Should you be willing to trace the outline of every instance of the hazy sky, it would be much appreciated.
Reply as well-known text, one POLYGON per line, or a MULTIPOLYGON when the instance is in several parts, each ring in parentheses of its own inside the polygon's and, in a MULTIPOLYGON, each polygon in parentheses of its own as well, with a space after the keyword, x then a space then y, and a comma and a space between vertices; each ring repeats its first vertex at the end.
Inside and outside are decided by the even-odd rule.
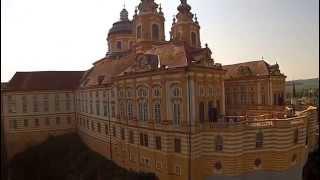
MULTIPOLYGON (((263 56, 267 62, 272 64, 277 61, 282 71, 288 76, 287 80, 319 77, 319 0, 189 0, 188 3, 193 7, 192 12, 197 13, 201 27, 201 33, 202 45, 208 43, 213 52, 213 56, 217 63, 230 64, 259 59, 263 56)), ((76 70, 88 70, 95 61, 103 57, 108 49, 106 39, 108 31, 111 27, 113 22, 119 20, 119 13, 123 6, 123 0, 1 0, 1 81, 9 81, 16 71, 76 70)), ((156 0, 157 3, 161 3, 166 17, 167 40, 173 17, 177 12, 176 8, 179 4, 180 0, 156 0)), ((126 0, 126 6, 131 17, 140 0, 126 0)))

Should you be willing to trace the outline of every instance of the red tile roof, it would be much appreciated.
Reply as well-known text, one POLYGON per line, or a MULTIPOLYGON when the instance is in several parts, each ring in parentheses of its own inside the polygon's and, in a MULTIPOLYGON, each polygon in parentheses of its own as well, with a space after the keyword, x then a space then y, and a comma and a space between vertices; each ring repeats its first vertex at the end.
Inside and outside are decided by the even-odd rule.
POLYGON ((241 73, 239 73, 240 68, 243 67, 248 68, 252 73, 252 75, 257 76, 263 76, 270 75, 269 68, 270 65, 266 62, 262 60, 258 61, 253 61, 249 62, 241 63, 236 64, 228 65, 223 66, 223 69, 228 71, 227 72, 226 77, 227 79, 232 78, 237 78, 241 77, 241 73))
POLYGON ((79 85, 80 84, 80 80, 84 73, 83 71, 44 71, 42 72, 17 72, 14 76, 9 82, 8 84, 7 91, 30 91, 51 90, 72 90, 76 89, 79 85))

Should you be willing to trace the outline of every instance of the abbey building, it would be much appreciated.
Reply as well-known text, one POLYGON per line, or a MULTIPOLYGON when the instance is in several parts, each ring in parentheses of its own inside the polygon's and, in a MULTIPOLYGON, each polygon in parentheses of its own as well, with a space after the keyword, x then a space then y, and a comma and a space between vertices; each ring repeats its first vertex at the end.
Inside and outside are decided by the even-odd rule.
POLYGON ((95 62, 89 70, 84 72, 17 72, 8 84, 5 91, 4 122, 7 153, 10 158, 34 144, 41 143, 50 135, 57 135, 76 131, 88 147, 125 168, 136 171, 153 172, 162 180, 257 180, 281 180, 286 179, 301 180, 303 166, 307 159, 309 153, 317 147, 318 121, 316 108, 312 107, 300 112, 295 112, 284 105, 285 75, 281 73, 278 64, 270 65, 264 60, 228 65, 223 65, 213 59, 211 49, 200 41, 200 24, 186 0, 181 0, 176 17, 172 21, 169 41, 165 39, 164 11, 154 0, 141 0, 131 20, 126 9, 121 10, 120 20, 114 23, 109 32, 107 39, 109 49, 105 57, 95 62))

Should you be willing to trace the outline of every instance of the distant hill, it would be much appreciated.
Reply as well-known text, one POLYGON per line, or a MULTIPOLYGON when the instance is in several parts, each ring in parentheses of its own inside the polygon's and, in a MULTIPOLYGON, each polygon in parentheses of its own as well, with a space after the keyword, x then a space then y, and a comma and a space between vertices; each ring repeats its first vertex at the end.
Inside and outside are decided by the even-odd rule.
MULTIPOLYGON (((319 87, 319 78, 315 78, 313 79, 297 80, 294 81, 296 88, 296 92, 302 91, 304 89, 318 89, 319 87)), ((286 84, 286 92, 287 92, 291 93, 292 91, 292 81, 287 81, 286 84)))

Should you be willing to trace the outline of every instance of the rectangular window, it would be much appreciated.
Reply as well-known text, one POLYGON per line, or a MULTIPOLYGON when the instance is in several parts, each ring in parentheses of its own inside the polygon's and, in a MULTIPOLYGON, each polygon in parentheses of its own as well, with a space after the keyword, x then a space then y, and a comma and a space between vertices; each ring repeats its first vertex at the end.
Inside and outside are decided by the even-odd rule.
POLYGON ((173 106, 173 111, 174 119, 173 117, 174 123, 175 126, 179 126, 181 121, 181 114, 180 103, 174 103, 173 106))
POLYGON ((17 121, 18 120, 11 120, 10 123, 10 128, 13 129, 17 129, 18 126, 17 121))
POLYGON ((94 125, 94 121, 91 121, 91 128, 93 132, 95 129, 94 125))
POLYGON ((33 97, 33 112, 38 112, 38 102, 37 97, 35 94, 33 97))
POLYGON ((156 144, 156 148, 157 150, 161 150, 162 146, 161 148, 161 137, 160 136, 156 136, 155 138, 156 144))
POLYGON ((121 128, 121 139, 124 140, 125 140, 125 132, 124 128, 121 128))
POLYGON ((85 97, 85 112, 88 113, 88 94, 86 92, 85 97))
POLYGON ((22 98, 22 109, 23 113, 27 113, 27 98, 28 97, 24 96, 22 98))
POLYGON ((174 149, 175 153, 181 153, 181 140, 176 138, 174 140, 174 149))
POLYGON ((181 169, 178 165, 177 167, 176 165, 175 170, 176 175, 180 176, 181 174, 181 169))
POLYGON ((134 162, 134 157, 132 153, 130 151, 129 154, 129 160, 133 162, 134 162))
POLYGON ((266 99, 264 93, 262 96, 261 94, 262 105, 266 105, 266 99))
POLYGON ((44 95, 43 100, 43 104, 44 112, 48 112, 49 110, 48 96, 49 95, 44 95))
POLYGON ((24 127, 28 127, 28 123, 29 124, 27 119, 25 119, 24 122, 24 127))
POLYGON ((140 133, 140 145, 143 146, 144 144, 144 137, 142 133, 140 133))
POLYGON ((94 101, 90 100, 90 114, 93 114, 93 102, 94 101))
POLYGON ((96 101, 96 113, 99 117, 100 115, 100 101, 96 101))
POLYGON ((98 121, 97 126, 98 132, 101 133, 101 125, 98 121))
POLYGON ((113 126, 113 136, 116 137, 116 128, 117 127, 113 126))
POLYGON ((64 94, 66 95, 66 111, 70 111, 71 107, 71 103, 70 94, 68 93, 64 94))
POLYGON ((115 104, 113 101, 111 105, 111 110, 112 118, 115 118, 116 117, 115 113, 116 115, 115 108, 115 104))
POLYGON ((39 125, 39 119, 35 119, 35 126, 38 127, 39 125))
POLYGON ((129 134, 129 143, 134 144, 134 135, 133 131, 130 131, 129 134))
POLYGON ((58 112, 60 111, 60 99, 59 94, 56 94, 55 97, 55 111, 58 112))
POLYGON ((51 125, 50 124, 50 119, 48 118, 46 118, 46 122, 45 120, 47 126, 51 125))
POLYGON ((61 120, 60 117, 56 117, 56 125, 60 125, 61 120))
POLYGON ((108 125, 105 125, 105 134, 108 135, 109 133, 108 125))
POLYGON ((148 146, 148 135, 146 134, 144 134, 144 144, 147 148, 148 146))
POLYGON ((128 118, 129 120, 133 119, 133 113, 132 102, 130 102, 132 101, 128 102, 127 107, 128 118))
POLYGON ((71 124, 71 117, 69 115, 67 118, 67 123, 70 124, 71 124))
POLYGON ((160 103, 156 103, 154 107, 155 119, 156 123, 160 123, 161 121, 161 107, 160 103))
POLYGON ((156 169, 160 169, 158 170, 162 169, 162 165, 161 161, 156 161, 156 169))
POLYGON ((103 106, 104 112, 103 112, 105 117, 109 116, 108 115, 107 102, 105 101, 103 101, 103 106))
POLYGON ((9 106, 8 111, 10 113, 16 113, 16 101, 14 97, 12 96, 8 96, 8 102, 9 106))

